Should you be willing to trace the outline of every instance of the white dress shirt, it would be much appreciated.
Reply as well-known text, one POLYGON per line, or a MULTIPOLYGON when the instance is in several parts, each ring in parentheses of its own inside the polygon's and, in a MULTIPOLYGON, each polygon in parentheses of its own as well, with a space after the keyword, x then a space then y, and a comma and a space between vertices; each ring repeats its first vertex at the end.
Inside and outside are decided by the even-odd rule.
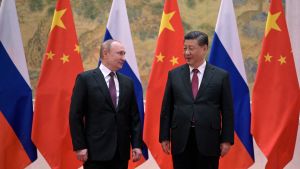
POLYGON ((117 99, 116 103, 118 106, 119 96, 119 84, 118 79, 116 73, 117 72, 112 71, 106 67, 106 66, 101 63, 99 67, 99 68, 102 73, 104 77, 108 88, 109 88, 109 82, 110 78, 111 78, 109 74, 111 73, 109 72, 113 72, 115 73, 114 80, 116 88, 117 99))
POLYGON ((199 71, 197 74, 199 81, 198 86, 198 90, 200 86, 202 81, 204 72, 206 65, 206 61, 204 61, 202 65, 201 64, 198 68, 194 68, 190 66, 189 65, 190 73, 190 79, 192 83, 193 71, 191 70, 195 69, 198 69, 199 71))

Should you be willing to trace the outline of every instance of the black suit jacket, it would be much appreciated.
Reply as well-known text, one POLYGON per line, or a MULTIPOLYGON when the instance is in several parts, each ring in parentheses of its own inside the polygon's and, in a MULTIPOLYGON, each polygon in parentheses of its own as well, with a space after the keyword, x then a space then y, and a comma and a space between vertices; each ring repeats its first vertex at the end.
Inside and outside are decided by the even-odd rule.
POLYGON ((176 68, 169 72, 162 107, 160 121, 160 142, 167 140, 171 140, 172 154, 177 154, 183 152, 188 139, 191 125, 191 121, 193 113, 196 124, 195 128, 197 147, 201 154, 208 156, 220 156, 220 143, 225 142, 229 142, 233 144, 234 125, 233 118, 233 107, 230 83, 229 80, 229 74, 223 70, 207 63, 206 66, 203 77, 196 99, 194 99, 192 92, 189 66, 186 64, 177 68, 176 68))
POLYGON ((135 97, 133 81, 127 77, 117 72, 117 76, 119 83, 119 99, 117 108, 114 107, 108 88, 103 75, 99 68, 96 69, 84 72, 78 75, 76 81, 73 92, 70 108, 70 113, 69 117, 70 127, 73 145, 74 150, 88 149, 88 156, 89 160, 93 160, 104 161, 112 159, 116 152, 119 152, 121 159, 128 160, 130 157, 130 142, 133 148, 141 148, 141 128, 137 105, 135 97))

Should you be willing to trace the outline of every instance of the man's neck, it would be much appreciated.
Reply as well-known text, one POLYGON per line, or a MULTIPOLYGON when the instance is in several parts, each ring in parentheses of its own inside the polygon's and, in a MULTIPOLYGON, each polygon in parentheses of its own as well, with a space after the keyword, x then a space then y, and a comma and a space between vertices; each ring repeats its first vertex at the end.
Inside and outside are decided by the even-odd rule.
POLYGON ((190 65, 192 68, 197 69, 203 64, 204 64, 205 60, 202 60, 202 61, 196 64, 192 65, 190 65))
POLYGON ((111 71, 115 72, 116 71, 112 69, 110 65, 105 62, 100 63, 102 64, 108 69, 111 71))

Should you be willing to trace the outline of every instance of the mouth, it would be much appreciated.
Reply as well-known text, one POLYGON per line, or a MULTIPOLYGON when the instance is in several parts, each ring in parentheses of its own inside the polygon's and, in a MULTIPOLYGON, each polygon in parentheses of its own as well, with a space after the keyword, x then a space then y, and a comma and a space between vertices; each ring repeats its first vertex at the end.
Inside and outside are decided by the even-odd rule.
POLYGON ((193 59, 191 57, 187 56, 184 58, 189 61, 189 60, 193 59))
POLYGON ((122 65, 123 65, 125 61, 120 61, 119 64, 122 65))
POLYGON ((193 57, 189 54, 184 54, 184 58, 189 59, 193 57))

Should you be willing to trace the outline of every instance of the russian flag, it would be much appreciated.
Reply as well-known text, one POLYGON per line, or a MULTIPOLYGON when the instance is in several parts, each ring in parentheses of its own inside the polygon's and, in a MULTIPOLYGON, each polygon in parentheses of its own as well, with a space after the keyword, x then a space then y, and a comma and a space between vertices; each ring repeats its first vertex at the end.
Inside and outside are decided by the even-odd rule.
POLYGON ((253 141, 252 136, 250 132, 251 117, 250 110, 250 99, 249 92, 242 54, 241 50, 236 21, 232 0, 222 0, 218 16, 214 38, 212 43, 211 52, 209 58, 209 63, 217 66, 229 72, 230 76, 232 91, 234 102, 234 117, 235 139, 235 145, 231 149, 228 155, 225 156, 220 162, 220 168, 242 169, 247 168, 253 164, 254 160, 253 141), (236 160, 236 157, 239 157, 239 160, 236 160))
POLYGON ((11 169, 18 168, 24 168, 37 158, 37 151, 31 140, 32 118, 33 114, 32 93, 25 57, 18 20, 15 2, 15 0, 2 0, 0 8, 0 168, 7 168, 11 169))
MULTIPOLYGON (((126 61, 123 66, 119 71, 120 72, 130 77, 134 82, 135 91, 139 112, 142 128, 143 130, 144 122, 144 110, 143 95, 143 91, 139 73, 136 58, 132 40, 131 35, 130 26, 129 24, 127 12, 125 0, 113 0, 111 9, 110 14, 108 19, 107 28, 105 34, 104 41, 111 39, 119 40, 125 46, 126 54, 126 61)), ((144 159, 148 159, 148 153, 145 144, 143 144, 142 152, 143 152, 144 159)))

